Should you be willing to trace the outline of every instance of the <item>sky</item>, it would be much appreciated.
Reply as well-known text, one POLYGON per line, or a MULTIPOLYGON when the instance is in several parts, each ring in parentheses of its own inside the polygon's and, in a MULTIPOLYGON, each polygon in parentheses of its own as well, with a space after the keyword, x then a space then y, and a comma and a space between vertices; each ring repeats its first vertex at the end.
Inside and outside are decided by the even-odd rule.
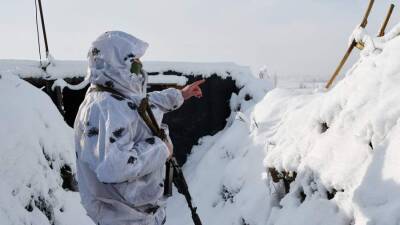
MULTIPOLYGON (((254 72, 265 65, 269 73, 284 76, 328 76, 332 73, 345 51, 349 36, 354 28, 360 23, 368 1, 364 0, 191 0, 74 0, 60 1, 42 0, 50 51, 55 59, 85 60, 90 43, 103 32, 111 30, 122 30, 148 42, 150 46, 143 60, 205 62, 232 62, 251 67, 254 72)), ((0 59, 38 59, 35 19, 34 0, 1 0, 0 19, 1 40, 0 45, 0 59)), ((369 21, 367 31, 373 34, 377 33, 391 1, 387 0, 377 0, 369 21)), ((400 5, 394 12, 389 28, 400 21, 400 5)), ((354 52, 351 62, 357 58, 358 53, 354 52)))

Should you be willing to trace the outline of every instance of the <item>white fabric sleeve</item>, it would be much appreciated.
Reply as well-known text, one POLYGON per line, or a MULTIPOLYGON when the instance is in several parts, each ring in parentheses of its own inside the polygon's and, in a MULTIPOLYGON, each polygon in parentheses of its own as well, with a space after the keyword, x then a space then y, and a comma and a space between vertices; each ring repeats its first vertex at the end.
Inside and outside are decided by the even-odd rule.
POLYGON ((148 94, 150 103, 157 105, 162 111, 167 112, 172 111, 177 109, 183 104, 184 100, 184 99, 180 90, 173 88, 169 88, 162 91, 157 91, 151 92, 148 94))
POLYGON ((118 106, 113 107, 104 107, 101 120, 102 119, 105 125, 104 127, 104 131, 100 128, 99 134, 105 134, 98 137, 104 138, 104 151, 98 151, 105 155, 99 157, 101 160, 97 166, 95 171, 99 181, 106 183, 119 183, 135 179, 148 174, 162 167, 165 163, 169 155, 168 147, 166 145, 162 140, 157 137, 151 137, 143 141, 134 143, 132 139, 132 131, 137 129, 136 128, 138 118, 137 116, 132 118, 132 114, 128 116, 123 110, 119 110, 118 106))

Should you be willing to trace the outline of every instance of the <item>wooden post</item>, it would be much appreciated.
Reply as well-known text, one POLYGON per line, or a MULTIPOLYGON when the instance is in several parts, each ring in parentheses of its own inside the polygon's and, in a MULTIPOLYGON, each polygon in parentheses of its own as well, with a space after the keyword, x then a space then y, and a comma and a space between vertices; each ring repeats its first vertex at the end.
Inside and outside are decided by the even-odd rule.
MULTIPOLYGON (((357 44, 357 43, 354 39, 351 44, 348 48, 344 56, 340 62, 338 66, 328 82, 325 87, 325 88, 329 89, 340 72, 350 55, 352 51, 357 44)), ((374 2, 374 0, 370 0, 368 6, 361 24, 360 23, 360 27, 364 28, 367 26, 368 22, 368 18, 372 9, 374 2)))
MULTIPOLYGON (((385 32, 387 26, 393 11, 395 6, 394 4, 391 4, 387 14, 382 25, 378 34, 377 37, 381 37, 384 36, 385 32)), ((359 50, 363 50, 365 46, 364 47, 364 43, 360 42, 359 41, 356 45, 356 46, 359 50)))
POLYGON ((49 49, 48 44, 46 31, 44 17, 42 6, 41 0, 38 0, 38 4, 40 13, 42 28, 43 34, 45 45, 46 54, 46 58, 48 58, 49 54, 49 49))
POLYGON ((379 32, 378 37, 381 37, 385 35, 385 31, 392 14, 395 7, 395 5, 393 4, 391 4, 385 19, 383 23, 379 32))

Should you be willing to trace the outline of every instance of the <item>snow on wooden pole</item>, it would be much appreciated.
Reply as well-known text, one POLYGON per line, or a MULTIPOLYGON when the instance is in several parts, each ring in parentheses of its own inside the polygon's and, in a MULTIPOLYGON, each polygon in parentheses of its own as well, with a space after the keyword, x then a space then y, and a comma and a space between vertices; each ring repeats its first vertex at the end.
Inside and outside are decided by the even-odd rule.
MULTIPOLYGON (((340 62, 338 66, 328 82, 325 87, 325 88, 329 89, 340 72, 350 55, 352 51, 357 44, 357 43, 354 39, 351 44, 348 48, 344 56, 340 62)), ((368 6, 361 24, 360 23, 360 27, 364 28, 367 26, 368 22, 368 18, 372 9, 374 2, 374 0, 370 0, 368 6)))
MULTIPOLYGON (((395 7, 394 3, 393 5, 392 3, 389 8, 388 12, 381 27, 377 36, 377 37, 381 37, 385 35, 385 31, 391 16, 395 7)), ((356 46, 359 50, 363 50, 364 48, 365 47, 363 42, 358 42, 356 45, 356 46)))

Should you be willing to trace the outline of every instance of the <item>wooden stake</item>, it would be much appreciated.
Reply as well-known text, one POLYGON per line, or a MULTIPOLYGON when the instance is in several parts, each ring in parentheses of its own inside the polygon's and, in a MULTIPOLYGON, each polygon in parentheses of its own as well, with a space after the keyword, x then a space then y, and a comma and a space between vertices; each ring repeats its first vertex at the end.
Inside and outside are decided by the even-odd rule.
MULTIPOLYGON (((344 56, 340 62, 338 66, 328 82, 325 87, 325 88, 329 89, 340 72, 350 55, 352 51, 357 44, 355 40, 353 40, 351 44, 348 48, 344 56)), ((374 2, 374 0, 370 0, 368 6, 361 24, 360 23, 360 27, 364 28, 367 26, 368 22, 368 18, 372 9, 374 2)))
MULTIPOLYGON (((391 4, 387 14, 382 25, 378 34, 377 37, 381 37, 385 35, 385 31, 395 6, 394 4, 391 4)), ((359 42, 356 44, 356 48, 360 49, 358 50, 363 50, 364 48, 365 47, 363 42, 359 42)))
POLYGON ((38 0, 38 4, 40 13, 42 28, 43 34, 45 45, 46 54, 46 58, 48 58, 49 54, 49 49, 48 44, 46 31, 44 18, 42 6, 41 0, 38 0))
POLYGON ((383 23, 379 32, 378 37, 381 37, 385 35, 385 31, 390 19, 392 14, 395 7, 395 5, 393 4, 391 4, 385 19, 383 23))
POLYGON ((340 71, 343 67, 345 63, 349 57, 352 51, 356 45, 356 43, 354 40, 351 45, 348 48, 344 56, 340 62, 338 66, 332 76, 324 88, 329 89, 332 84, 338 75, 340 71))

